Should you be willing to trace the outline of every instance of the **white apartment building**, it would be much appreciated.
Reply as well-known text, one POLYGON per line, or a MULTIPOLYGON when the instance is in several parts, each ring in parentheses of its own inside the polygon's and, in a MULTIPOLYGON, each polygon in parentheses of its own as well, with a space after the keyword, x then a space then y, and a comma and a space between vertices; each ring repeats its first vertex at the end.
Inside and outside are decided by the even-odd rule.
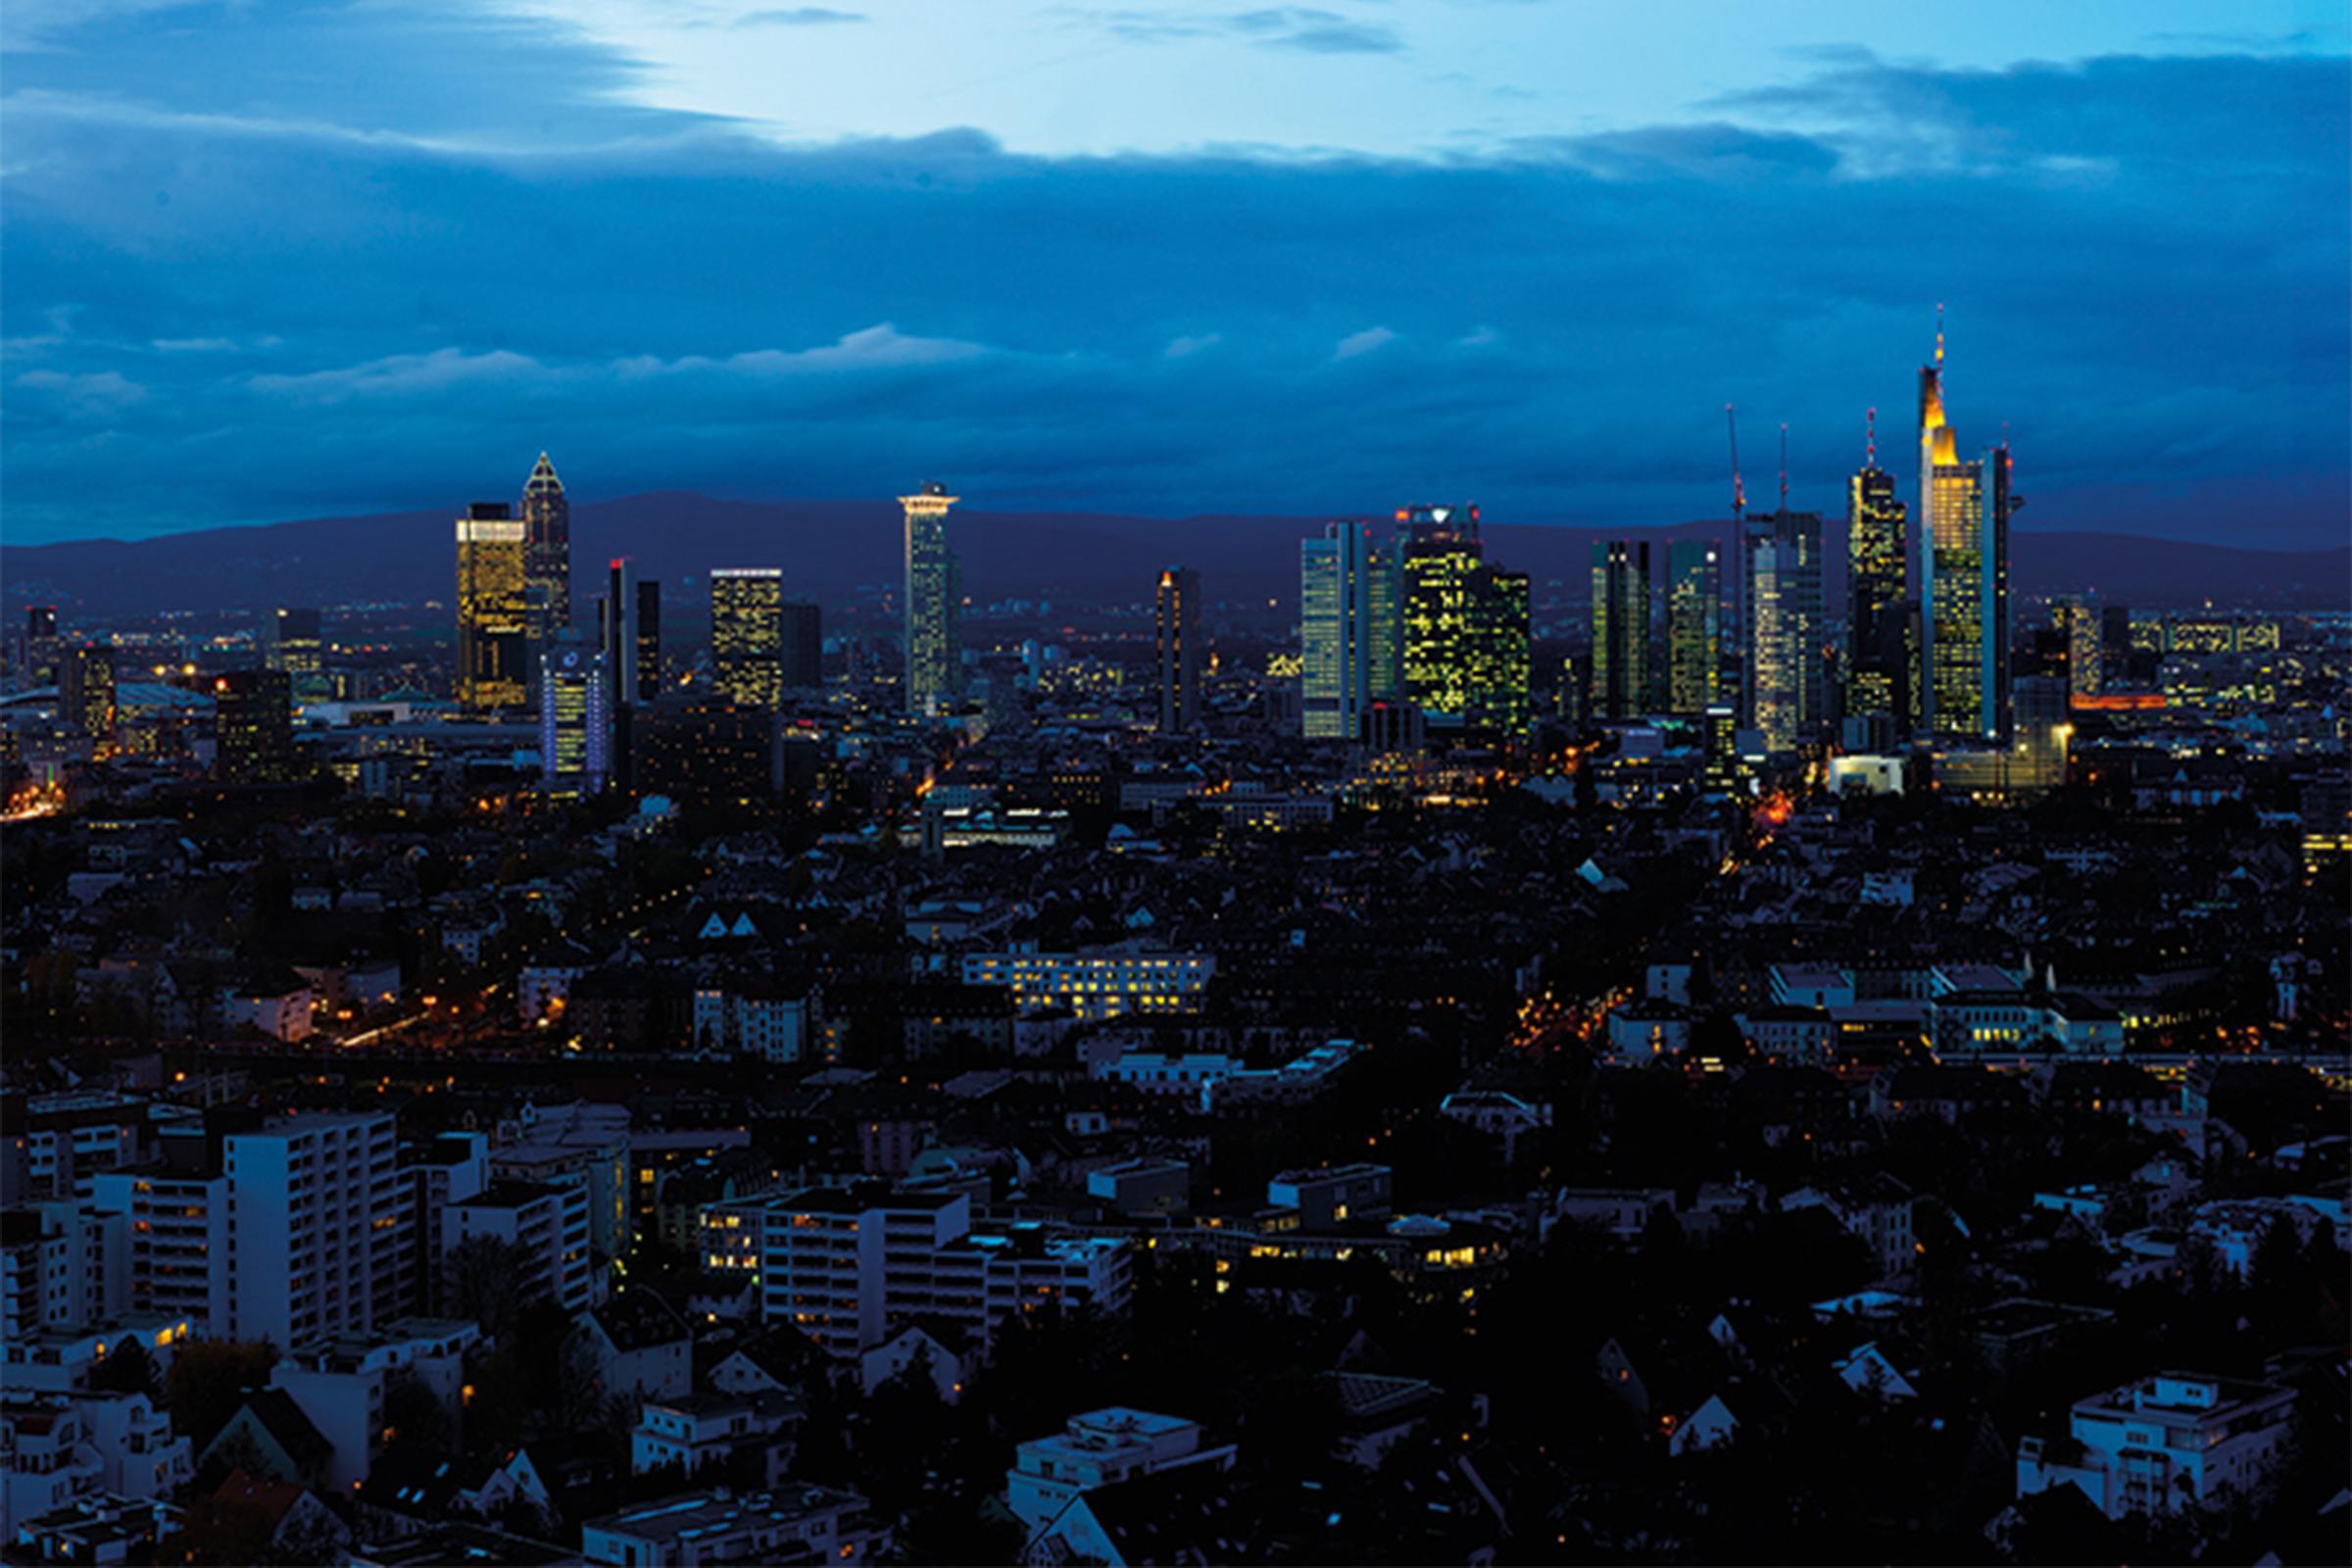
POLYGON ((888 1537, 873 1526, 866 1499, 850 1492, 805 1484, 791 1484, 768 1491, 737 1494, 722 1488, 662 1499, 585 1523, 580 1547, 586 1563, 620 1568, 702 1568, 706 1565, 764 1562, 818 1563, 856 1568, 888 1537))
POLYGON ((120 1314, 129 1307, 130 1222, 127 1215, 81 1201, 37 1203, 0 1213, 0 1342, 12 1343, 40 1329, 74 1329, 120 1314))
POLYGON ((169 1416, 145 1395, 122 1393, 22 1393, 12 1390, 0 1406, 0 1535, 13 1543, 16 1525, 99 1494, 139 1500, 167 1499, 194 1474, 190 1440, 174 1432, 169 1416))
POLYGON ((270 1385, 286 1394, 332 1448, 324 1481, 338 1493, 364 1482, 384 1445, 387 1384, 397 1374, 416 1376, 454 1421, 463 1417, 464 1353, 482 1337, 475 1323, 451 1319, 404 1318, 387 1322, 374 1335, 332 1342, 281 1361, 271 1370, 270 1385))
POLYGON ((268 1339, 284 1350, 327 1339, 366 1335, 406 1304, 392 1298, 411 1214, 401 1200, 395 1170, 395 1119, 388 1113, 301 1115, 223 1140, 223 1165, 232 1206, 226 1253, 232 1310, 229 1332, 242 1339, 268 1339))
POLYGON ((516 1248, 524 1255, 527 1274, 526 1297, 543 1297, 573 1312, 594 1304, 596 1276, 590 1255, 587 1197, 584 1186, 558 1187, 516 1182, 498 1182, 467 1200, 452 1203, 443 1216, 443 1268, 452 1252, 471 1237, 488 1236, 516 1248))
POLYGON ((692 1037, 701 1048, 784 1063, 801 1061, 810 1054, 818 1023, 819 994, 814 987, 794 987, 762 982, 736 982, 697 987, 693 1000, 692 1037))
POLYGON ((881 1342, 895 1322, 933 1313, 958 1322, 984 1347, 1005 1317, 1054 1298, 1120 1312, 1132 1297, 1132 1249, 1126 1240, 1054 1235, 1033 1224, 990 1234, 973 1233, 968 1195, 819 1189, 745 1201, 707 1205, 702 1211, 703 1263, 712 1269, 756 1269, 762 1321, 794 1323, 836 1356, 852 1357, 881 1342))
POLYGON ((1233 1445, 1207 1446, 1199 1422, 1123 1407, 1109 1407, 1070 1417, 1065 1432, 1018 1445, 1014 1466, 1007 1473, 1006 1504, 1033 1537, 1081 1494, 1142 1476, 1201 1464, 1229 1470, 1238 1454, 1233 1445))
POLYGON ((967 954, 960 958, 963 985, 1008 987, 1020 1011, 1066 1007, 1082 1021, 1095 1021, 1129 1013, 1169 1013, 1196 1010, 1215 968, 1214 955, 1114 948, 1082 954, 996 951, 967 954))
POLYGON ((2288 1455, 2294 1391, 2266 1384, 2183 1372, 2164 1372, 2078 1401, 2072 1407, 2068 1439, 2058 1443, 2029 1436, 2019 1445, 2016 1487, 2020 1497, 2063 1485, 2074 1485, 2111 1519, 2167 1513, 2265 1494, 2288 1455))

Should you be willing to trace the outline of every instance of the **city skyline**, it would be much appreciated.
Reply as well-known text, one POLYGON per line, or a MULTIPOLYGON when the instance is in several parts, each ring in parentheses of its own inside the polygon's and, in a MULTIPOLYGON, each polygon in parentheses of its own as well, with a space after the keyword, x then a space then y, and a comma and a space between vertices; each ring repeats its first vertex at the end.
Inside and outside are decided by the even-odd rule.
MULTIPOLYGON (((152 39, 135 17, 32 11, 13 27, 6 338, 11 543, 424 507, 519 451, 564 452, 572 487, 606 497, 686 485, 748 498, 879 494, 884 474, 946 471, 1004 506, 1050 511, 1362 513, 1396 495, 1478 493, 1493 519, 1623 528, 1716 513, 1728 491, 1717 405, 1789 424, 1797 504, 1832 511, 1860 409, 1905 406, 1904 364, 1942 300, 1974 401, 2001 411, 2035 490, 2028 530, 2077 527, 2297 548, 2336 542, 2352 478, 2345 98, 2339 24, 2281 7, 2070 8, 2066 23, 1946 30, 1837 9, 1741 57, 1737 10, 1690 8, 1706 42, 1670 61, 1613 9, 1369 7, 1216 37, 1064 16, 1075 65, 1034 46, 1054 29, 1024 14, 957 74, 859 118, 815 113, 839 94, 810 85, 807 124, 762 124, 716 74, 668 65, 684 33, 603 6, 572 29, 386 7, 345 33, 276 12, 168 8, 152 39), (1103 100, 1130 74, 1268 70, 1297 79, 1294 132, 1276 136, 1238 96, 1135 94, 1123 120, 1103 100), (262 262, 246 242, 261 191, 303 194, 262 262), (362 39, 372 51, 367 91, 318 94, 318 75, 362 39), (1365 85, 1431 76, 1398 118, 1345 107, 1365 85), (538 248, 480 242, 512 230, 566 235, 563 274, 545 276, 538 248), (1449 138, 1429 127, 1482 94, 1497 123, 1449 138), (1037 127, 1039 80, 1068 107, 1061 135, 1037 127), (170 489, 120 483, 132 446, 170 489), (1029 74, 970 88, 1010 48, 1029 74)), ((700 54, 770 60, 796 84, 881 49, 960 47, 861 10, 862 21, 706 27, 700 54)))

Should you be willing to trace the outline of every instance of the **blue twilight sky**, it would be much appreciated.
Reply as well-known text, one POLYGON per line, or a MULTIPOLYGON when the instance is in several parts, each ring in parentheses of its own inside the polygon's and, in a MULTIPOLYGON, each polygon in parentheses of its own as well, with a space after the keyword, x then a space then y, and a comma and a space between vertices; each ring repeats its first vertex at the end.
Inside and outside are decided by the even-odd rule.
POLYGON ((514 492, 543 445, 584 500, 673 486, 748 497, 886 495, 937 473, 979 507, 1352 513, 1426 497, 1482 499, 1495 519, 1619 526, 1722 514, 1727 504, 1722 405, 1740 405, 1750 494, 1770 494, 1777 423, 1788 421, 1793 499, 1835 509, 1876 405, 1883 460, 1908 476, 1914 371, 1947 304, 1949 407, 1965 449, 2011 438, 2031 527, 2102 527, 2298 549, 2343 543, 2352 500, 2352 48, 2340 0, 1960 0, 1934 8, 1856 0, 1324 0, 1308 6, 866 0, 780 6, 711 0, 11 1, 0 14, 0 528, 13 543, 461 503, 514 492))

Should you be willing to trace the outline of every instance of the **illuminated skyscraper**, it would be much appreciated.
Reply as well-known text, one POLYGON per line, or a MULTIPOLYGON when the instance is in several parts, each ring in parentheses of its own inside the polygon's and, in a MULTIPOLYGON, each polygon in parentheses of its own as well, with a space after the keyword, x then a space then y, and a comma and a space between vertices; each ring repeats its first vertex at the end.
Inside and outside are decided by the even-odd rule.
POLYGON ((1204 661, 1200 576, 1193 568, 1180 566, 1161 570, 1155 585, 1155 611, 1158 688, 1158 728, 1167 734, 1187 731, 1199 722, 1201 673, 1204 661))
POLYGON ((571 600, 568 501, 547 453, 541 452, 522 494, 522 517, 527 529, 526 589, 532 606, 534 635, 549 636, 568 628, 571 622, 571 600))
POLYGON ((1749 621, 1746 666, 1747 707, 1751 725, 1762 732, 1769 750, 1786 750, 1826 717, 1826 670, 1822 609, 1822 519, 1818 514, 1784 511, 1746 518, 1749 621))
POLYGON ((1328 524, 1324 536, 1300 541, 1301 730, 1306 739, 1352 739, 1369 700, 1370 643, 1375 617, 1371 605, 1371 564, 1376 553, 1372 526, 1362 522, 1338 521, 1328 524))
POLYGON ((1468 578, 1462 659, 1460 718, 1463 729, 1498 740, 1517 739, 1529 729, 1532 679, 1529 580, 1526 574, 1481 565, 1468 578))
POLYGON ((542 643, 542 667, 539 682, 542 770, 549 792, 561 795, 592 795, 604 789, 612 771, 612 716, 603 650, 575 632, 564 631, 542 643))
POLYGON ((812 690, 823 685, 823 646, 821 613, 818 605, 804 603, 788 603, 780 606, 781 639, 781 683, 786 690, 812 690))
POLYGON ((2053 605, 2053 622, 2065 637, 2070 693, 2074 695, 2097 695, 2103 686, 2102 610, 2094 601, 2079 595, 2060 598, 2053 605))
POLYGON ((27 606, 24 650, 25 674, 32 683, 46 683, 54 678, 59 651, 59 621, 56 608, 52 605, 27 606))
POLYGON ((1935 361, 1920 371, 1920 451, 1924 633, 1922 708, 1925 728, 1935 734, 1999 741, 2006 733, 2009 678, 2008 522, 2017 504, 2010 490, 2011 463, 2005 445, 1964 464, 1956 456, 1956 437, 1945 416, 1941 378, 1943 343, 1939 324, 1935 361))
POLYGON ((278 609, 274 616, 268 667, 284 670, 289 676, 296 704, 325 701, 329 693, 322 662, 321 617, 318 609, 278 609))
POLYGON ((114 666, 111 650, 93 645, 64 650, 57 658, 57 678, 60 717, 65 725, 100 741, 112 740, 118 714, 114 666))
POLYGON ((715 568, 710 576, 714 693, 724 702, 746 706, 775 707, 783 691, 781 570, 772 566, 715 568))
POLYGON ((526 524, 512 515, 512 509, 505 503, 475 503, 457 523, 458 701, 467 710, 486 711, 523 707, 527 699, 528 613, 525 587, 526 524))
POLYGON ((228 671, 215 679, 213 691, 216 706, 217 768, 222 779, 240 783, 284 781, 295 775, 295 758, 292 734, 292 699, 290 678, 284 670, 251 668, 228 671))
POLYGON ((1670 710, 1678 714, 1699 716, 1719 699, 1721 682, 1723 601, 1719 543, 1709 540, 1673 541, 1668 547, 1667 616, 1667 652, 1670 710))
MULTIPOLYGON (((1381 576, 1395 572, 1395 597, 1401 610, 1400 697, 1420 707, 1431 730, 1466 727, 1498 700, 1487 692, 1480 666, 1481 621, 1491 614, 1507 621, 1510 586, 1477 579, 1484 566, 1479 508, 1466 505, 1411 505, 1396 514, 1402 527, 1395 549, 1393 568, 1377 549, 1368 564, 1367 602, 1372 617, 1367 693, 1381 697, 1377 639, 1385 634, 1386 616, 1379 612, 1381 576)), ((1517 713, 1524 724, 1524 693, 1517 713)))
POLYGON ((1865 465, 1849 479, 1848 517, 1847 714, 1857 717, 1883 715, 1890 728, 1910 729, 1912 710, 1906 600, 1909 551, 1907 507, 1896 497, 1894 476, 1875 465, 1875 435, 1865 465))
POLYGON ((944 484, 930 480, 915 494, 899 498, 905 513, 904 653, 906 712, 917 717, 955 712, 961 697, 960 601, 960 565, 947 541, 947 514, 959 498, 947 493, 944 484))
POLYGON ((1593 544, 1592 558, 1592 714, 1597 718, 1623 719, 1639 716, 1649 704, 1650 554, 1647 542, 1613 541, 1593 544))

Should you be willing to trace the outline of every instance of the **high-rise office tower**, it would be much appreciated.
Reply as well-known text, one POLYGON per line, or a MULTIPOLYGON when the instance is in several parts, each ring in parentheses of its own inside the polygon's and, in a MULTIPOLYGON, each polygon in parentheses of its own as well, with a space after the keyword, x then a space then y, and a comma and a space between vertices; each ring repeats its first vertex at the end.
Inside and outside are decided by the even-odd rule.
POLYGON ((1911 727, 1910 653, 1903 605, 1907 594, 1908 521, 1906 505, 1896 497, 1895 477, 1875 464, 1875 420, 1864 466, 1850 477, 1848 492, 1848 587, 1846 712, 1853 717, 1885 716, 1888 729, 1911 727))
POLYGON ((904 649, 906 712, 917 717, 952 713, 959 705, 961 693, 960 566, 947 540, 947 514, 959 498, 948 494, 943 483, 930 480, 915 494, 899 498, 905 514, 904 649))
POLYGON ((2104 666, 2102 641, 2103 617, 2099 605, 2084 596, 2063 596, 2053 603, 2053 622, 2066 639, 2069 687, 2072 695, 2095 695, 2102 690, 2104 666))
POLYGON ((1529 577, 1484 564, 1468 577, 1462 653, 1460 720, 1463 728, 1498 741, 1522 737, 1530 727, 1532 679, 1529 577))
POLYGON ((2127 685, 2132 679, 2131 667, 2132 653, 2132 614, 2128 606, 2107 603, 2100 612, 2100 645, 2102 668, 2102 687, 2127 685))
POLYGON ((322 659, 321 617, 318 610, 279 608, 274 615, 268 666, 288 673, 296 704, 323 701, 329 695, 322 659))
POLYGON ((215 679, 213 692, 216 708, 217 768, 222 778, 234 782, 272 782, 290 779, 295 772, 290 676, 283 670, 250 668, 227 671, 215 679))
POLYGON ((715 567, 710 575, 710 610, 712 632, 713 690, 722 701, 747 706, 775 707, 783 691, 781 570, 775 567, 715 567))
POLYGON ((823 685, 823 644, 821 614, 818 605, 804 603, 788 603, 780 606, 781 641, 781 682, 786 690, 813 690, 823 685))
POLYGON ((1722 658, 1722 612, 1721 546, 1713 540, 1672 541, 1667 551, 1667 655, 1670 710, 1679 715, 1701 715, 1720 696, 1722 658))
POLYGON ((662 627, 661 582, 651 579, 639 579, 635 586, 635 614, 633 630, 636 649, 634 701, 641 704, 654 702, 662 695, 664 668, 662 636, 662 627))
POLYGON ((575 632, 562 631, 541 643, 542 669, 539 680, 542 771, 550 793, 562 795, 592 795, 604 789, 612 771, 612 716, 603 650, 575 632))
POLYGON ((1746 518, 1749 618, 1746 668, 1747 708, 1751 725, 1763 733, 1768 750, 1784 750, 1827 717, 1823 613, 1822 519, 1818 514, 1783 511, 1746 518))
POLYGON ((527 696, 528 612, 525 584, 526 526, 505 503, 475 503, 457 522, 458 700, 466 710, 485 711, 524 707, 527 696))
POLYGON ((544 450, 527 480, 522 495, 522 517, 527 530, 526 557, 526 591, 531 602, 534 636, 549 636, 568 628, 571 622, 571 594, 568 504, 563 484, 544 450))
POLYGON ((2016 504, 2010 489, 2011 464, 2005 445, 1973 462, 1960 462, 1944 408, 1941 375, 1943 345, 1939 323, 1935 361, 1920 370, 1921 556, 1923 570, 1923 727, 1935 734, 1997 741, 2006 735, 2009 674, 2008 522, 2016 504))
POLYGON ((1639 716, 1649 704, 1650 554, 1647 542, 1612 541, 1593 544, 1592 556, 1592 710, 1594 717, 1620 719, 1639 716))
POLYGON ((609 561, 607 592, 598 601, 598 634, 616 706, 626 706, 638 701, 639 683, 638 661, 642 644, 638 620, 641 598, 632 561, 624 557, 609 561))
POLYGON ((1308 739, 1353 739, 1373 694, 1375 634, 1381 618, 1373 580, 1386 559, 1370 523, 1339 520, 1328 524, 1323 536, 1300 541, 1301 732, 1308 739))
POLYGON ((66 726, 101 741, 113 738, 117 716, 116 681, 112 654, 108 648, 86 646, 65 650, 56 660, 60 717, 66 726))
POLYGON ((59 621, 56 608, 51 605, 27 606, 24 650, 24 664, 27 678, 36 685, 54 680, 59 645, 59 621))
MULTIPOLYGON (((1367 594, 1375 639, 1384 633, 1387 617, 1378 613, 1383 576, 1394 575, 1393 595, 1401 612, 1399 696, 1421 708, 1431 730, 1466 727, 1499 699, 1485 690, 1478 664, 1481 616, 1490 611, 1507 621, 1510 585, 1476 580, 1485 566, 1479 509, 1473 505, 1413 505, 1397 512, 1401 530, 1388 559, 1375 552, 1368 564, 1367 594)), ((1377 641, 1370 641, 1368 696, 1381 697, 1377 641)))
POLYGON ((1156 581, 1155 606, 1158 690, 1158 728, 1167 734, 1190 730, 1199 720, 1203 651, 1199 575, 1193 568, 1179 566, 1161 570, 1156 581))

